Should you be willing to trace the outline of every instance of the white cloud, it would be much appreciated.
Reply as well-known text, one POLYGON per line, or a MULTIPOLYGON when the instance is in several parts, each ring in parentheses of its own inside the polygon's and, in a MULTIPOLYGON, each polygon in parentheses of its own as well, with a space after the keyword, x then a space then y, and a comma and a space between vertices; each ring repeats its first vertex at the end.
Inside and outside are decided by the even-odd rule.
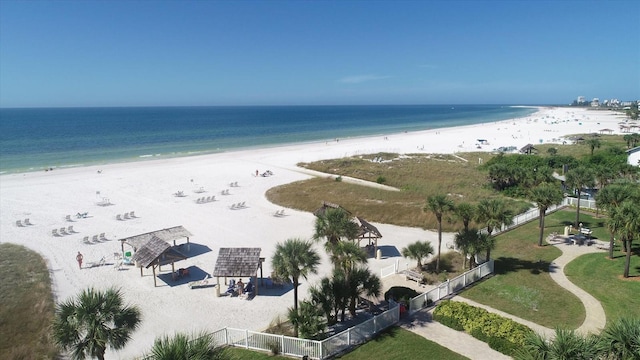
POLYGON ((357 84, 365 82, 386 79, 391 77, 389 76, 383 76, 371 74, 366 74, 368 75, 361 75, 349 76, 339 79, 338 81, 342 83, 353 84, 357 84))

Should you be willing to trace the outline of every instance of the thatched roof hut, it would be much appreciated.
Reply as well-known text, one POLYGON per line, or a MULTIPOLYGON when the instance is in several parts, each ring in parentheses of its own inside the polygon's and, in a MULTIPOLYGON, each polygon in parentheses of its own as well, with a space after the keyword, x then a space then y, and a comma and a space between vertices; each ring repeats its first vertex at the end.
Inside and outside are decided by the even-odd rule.
POLYGON ((136 251, 149 241, 151 238, 156 237, 167 242, 173 242, 173 246, 176 246, 176 240, 186 238, 187 246, 189 243, 189 238, 193 235, 182 226, 176 226, 170 228, 154 231, 137 235, 120 239, 123 250, 124 248, 124 244, 130 245, 136 251))
POLYGON ((374 255, 377 251, 378 245, 377 241, 383 236, 376 227, 369 223, 361 217, 356 217, 357 223, 359 224, 360 230, 358 237, 358 245, 360 245, 360 241, 364 239, 368 239, 367 246, 373 245, 374 255))

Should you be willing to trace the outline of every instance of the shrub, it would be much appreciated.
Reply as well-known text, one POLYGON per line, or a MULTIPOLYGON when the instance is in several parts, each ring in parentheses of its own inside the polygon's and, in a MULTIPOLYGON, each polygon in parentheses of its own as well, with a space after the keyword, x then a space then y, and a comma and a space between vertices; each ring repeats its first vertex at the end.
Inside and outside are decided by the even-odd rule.
POLYGON ((417 293, 419 292, 407 287, 395 286, 389 289, 384 295, 385 300, 393 299, 395 301, 405 300, 409 300, 421 294, 417 293))
POLYGON ((336 183, 337 182, 341 182, 342 180, 342 176, 339 176, 335 178, 336 183))
POLYGON ((529 334, 533 333, 531 329, 512 320, 476 307, 461 302, 449 301, 443 301, 436 308, 433 313, 435 320, 440 322, 445 325, 457 330, 464 330, 476 338, 487 343, 494 349, 508 355, 513 355, 517 349, 525 344, 525 339, 529 334))
POLYGON ((382 176, 379 176, 376 180, 376 181, 378 184, 382 184, 386 182, 386 178, 382 176))

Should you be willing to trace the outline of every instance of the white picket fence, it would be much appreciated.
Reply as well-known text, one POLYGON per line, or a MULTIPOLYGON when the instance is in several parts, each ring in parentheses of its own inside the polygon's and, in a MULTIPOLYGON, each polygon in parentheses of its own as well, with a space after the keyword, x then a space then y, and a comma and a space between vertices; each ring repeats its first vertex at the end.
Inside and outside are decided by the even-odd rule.
POLYGON ((226 327, 213 333, 214 343, 218 346, 231 346, 260 351, 272 352, 276 348, 279 353, 288 356, 302 357, 306 356, 310 359, 325 359, 339 354, 354 346, 364 343, 383 330, 399 322, 400 318, 400 308, 397 303, 391 301, 388 310, 362 323, 321 341, 304 339, 226 327))
POLYGON ((492 274, 494 270, 494 260, 490 259, 489 261, 479 265, 479 266, 460 275, 454 278, 442 283, 435 288, 430 290, 411 299, 409 303, 409 314, 412 314, 434 302, 438 301, 446 297, 456 293, 473 283, 478 281, 490 274, 492 274))

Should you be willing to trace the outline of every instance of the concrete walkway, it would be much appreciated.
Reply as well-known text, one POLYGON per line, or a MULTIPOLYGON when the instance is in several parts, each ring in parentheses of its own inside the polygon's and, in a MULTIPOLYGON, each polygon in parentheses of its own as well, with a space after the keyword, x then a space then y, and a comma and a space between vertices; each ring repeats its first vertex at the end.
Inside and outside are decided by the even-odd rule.
MULTIPOLYGON (((547 242, 562 251, 562 255, 551 262, 549 270, 551 278, 561 286, 578 297, 585 307, 586 315, 584 322, 577 330, 580 334, 598 333, 606 326, 606 318, 604 310, 598 300, 571 282, 564 273, 564 267, 570 262, 579 256, 589 253, 599 252, 606 256, 606 252, 593 246, 585 246, 573 245, 567 238, 557 237, 553 240, 547 242)), ((432 320, 431 311, 418 311, 409 319, 402 322, 402 327, 454 351, 471 359, 509 359, 511 358, 492 349, 485 343, 474 338, 469 334, 451 329, 432 320)), ((511 319, 527 326, 548 338, 555 336, 555 331, 542 326, 459 296, 455 296, 452 300, 465 302, 511 319)))

